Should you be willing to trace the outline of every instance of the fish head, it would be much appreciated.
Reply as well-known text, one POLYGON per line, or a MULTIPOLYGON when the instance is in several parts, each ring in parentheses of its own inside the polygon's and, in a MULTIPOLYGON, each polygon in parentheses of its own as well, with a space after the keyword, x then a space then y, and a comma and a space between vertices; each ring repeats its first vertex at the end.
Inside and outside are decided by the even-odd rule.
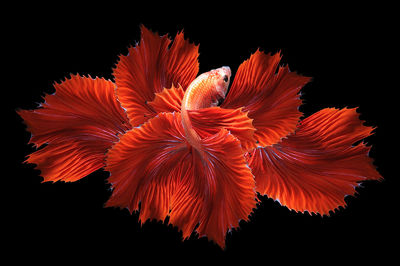
POLYGON ((211 80, 212 86, 211 96, 212 100, 212 106, 216 106, 222 102, 225 98, 227 93, 230 81, 231 75, 231 71, 229 67, 227 66, 223 66, 223 67, 209 71, 209 79, 211 80))

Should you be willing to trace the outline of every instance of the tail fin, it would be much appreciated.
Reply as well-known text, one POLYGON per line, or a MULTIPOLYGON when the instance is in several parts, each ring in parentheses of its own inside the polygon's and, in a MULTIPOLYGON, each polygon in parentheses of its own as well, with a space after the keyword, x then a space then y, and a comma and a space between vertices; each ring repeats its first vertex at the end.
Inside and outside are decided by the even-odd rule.
POLYGON ((375 168, 368 155, 370 148, 363 143, 357 145, 353 144, 369 136, 373 128, 364 126, 359 119, 355 109, 342 109, 326 108, 303 120, 297 131, 278 144, 268 147, 255 149, 249 156, 249 164, 255 176, 257 191, 279 201, 283 205, 300 212, 308 211, 315 213, 326 214, 338 207, 347 205, 344 200, 346 195, 354 195, 356 187, 364 180, 377 180, 382 178, 375 168))
POLYGON ((170 222, 182 230, 184 238, 188 238, 197 225, 200 224, 197 230, 200 235, 205 235, 223 247, 225 243, 225 234, 229 228, 237 226, 239 219, 247 219, 256 203, 256 195, 254 189, 254 178, 244 159, 239 141, 225 129, 208 138, 201 141, 203 156, 195 149, 187 145, 184 131, 182 126, 180 113, 162 113, 147 122, 139 128, 135 128, 123 136, 120 140, 108 153, 106 170, 112 172, 109 180, 113 188, 113 194, 105 206, 127 207, 131 212, 137 210, 141 201, 140 220, 155 219, 163 220, 170 215, 170 222))
POLYGON ((117 87, 117 95, 119 100, 126 111, 132 126, 139 126, 156 115, 155 111, 152 106, 146 103, 154 100, 156 93, 160 93, 165 88, 181 85, 184 91, 197 74, 199 69, 198 54, 198 44, 197 46, 185 40, 183 32, 177 34, 173 41, 167 35, 161 36, 152 32, 143 26, 141 28, 141 41, 137 46, 129 48, 129 52, 127 56, 120 56, 119 61, 114 69, 113 73, 117 87))
POLYGON ((295 131, 298 123, 302 114, 299 110, 301 103, 299 92, 304 85, 309 82, 310 78, 302 76, 290 71, 288 66, 279 67, 279 64, 282 57, 280 53, 273 54, 265 54, 258 49, 251 57, 240 65, 236 73, 228 94, 221 107, 230 109, 243 108, 243 111, 248 112, 248 117, 254 119, 253 126, 258 130, 254 132, 254 137, 258 142, 259 146, 264 147, 278 143, 289 134, 295 131))
POLYGON ((115 85, 110 81, 98 78, 94 79, 74 75, 60 84, 55 84, 56 94, 44 96, 45 102, 37 110, 21 110, 17 113, 22 117, 32 135, 29 143, 34 143, 36 147, 48 144, 30 155, 26 162, 36 164, 45 181, 56 181, 60 180, 68 182, 79 180, 94 171, 104 166, 105 153, 118 139, 118 135, 123 133, 131 127, 123 110, 114 96, 115 85))
POLYGON ((246 152, 255 148, 256 146, 256 141, 254 137, 255 129, 252 124, 253 120, 247 116, 247 112, 243 112, 242 108, 234 109, 226 109, 218 107, 211 107, 197 110, 188 110, 188 114, 194 129, 202 139, 209 137, 217 133, 222 129, 226 129, 236 137, 240 141, 243 151, 246 152))

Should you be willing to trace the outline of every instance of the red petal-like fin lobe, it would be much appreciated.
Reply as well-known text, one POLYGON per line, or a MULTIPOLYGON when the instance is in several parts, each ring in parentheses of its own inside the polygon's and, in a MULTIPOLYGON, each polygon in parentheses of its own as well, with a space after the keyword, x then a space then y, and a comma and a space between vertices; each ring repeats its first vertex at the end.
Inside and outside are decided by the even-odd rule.
POLYGON ((359 119, 355 109, 342 109, 326 108, 303 120, 295 134, 289 136, 280 143, 270 147, 258 148, 251 153, 249 159, 249 164, 256 179, 256 190, 274 199, 279 200, 281 204, 297 211, 306 211, 315 213, 326 214, 340 206, 346 206, 344 199, 346 195, 354 195, 356 186, 363 180, 377 180, 382 178, 376 170, 371 159, 367 156, 370 148, 363 143, 354 146, 353 144, 369 136, 373 130, 371 127, 363 126, 363 122, 359 119))
POLYGON ((247 113, 242 111, 242 108, 232 109, 226 109, 218 107, 212 107, 196 110, 187 110, 192 123, 192 125, 201 138, 206 138, 217 133, 224 128, 231 132, 234 136, 240 140, 243 150, 248 151, 256 147, 256 141, 254 137, 255 129, 252 124, 253 119, 250 119, 247 115, 247 113))
POLYGON ((117 144, 108 153, 106 169, 112 173, 109 179, 114 191, 106 206, 128 207, 130 211, 138 210, 139 202, 141 202, 140 220, 144 221, 148 219, 155 219, 164 220, 166 216, 170 214, 170 222, 182 230, 186 239, 200 222, 198 229, 199 235, 206 235, 220 245, 224 246, 226 232, 230 228, 238 225, 239 219, 247 219, 255 205, 254 177, 247 165, 238 140, 226 130, 222 130, 216 134, 202 141, 203 155, 192 148, 186 143, 184 130, 181 124, 181 113, 161 113, 140 127, 136 128, 125 134, 117 144))
POLYGON ((300 76, 294 72, 290 72, 288 67, 278 67, 281 57, 279 53, 272 55, 267 55, 257 50, 251 57, 240 65, 228 94, 221 107, 233 109, 244 107, 243 111, 247 111, 250 118, 254 119, 253 124, 256 129, 255 136, 256 139, 262 147, 277 143, 284 137, 295 130, 301 116, 301 112, 298 109, 301 104, 299 93, 300 90, 311 78, 300 76))
POLYGON ((184 139, 184 135, 180 120, 180 115, 173 113, 160 113, 159 115, 145 123, 141 127, 135 128, 121 137, 120 141, 109 150, 106 162, 107 163, 106 170, 110 171, 111 175, 108 180, 112 184, 113 192, 106 206, 113 206, 122 208, 127 207, 131 212, 137 210, 139 202, 141 201, 141 211, 140 218, 143 222, 150 218, 163 220, 168 215, 170 207, 171 195, 175 190, 175 184, 180 181, 181 174, 186 172, 186 158, 189 152, 184 139))
POLYGON ((41 170, 44 181, 76 181, 86 176, 92 172, 104 166, 105 152, 118 140, 118 136, 131 128, 125 113, 115 96, 115 86, 113 82, 98 78, 94 79, 72 75, 70 79, 54 85, 56 91, 53 95, 45 95, 45 101, 40 108, 33 110, 21 110, 17 113, 22 117, 32 135, 29 143, 34 143, 37 148, 44 144, 48 145, 31 154, 27 160, 28 163, 37 164, 37 169, 41 170))
POLYGON ((224 248, 226 231, 231 228, 239 226, 239 219, 247 220, 249 215, 256 206, 255 184, 254 177, 243 156, 242 150, 239 141, 231 134, 223 128, 219 133, 201 141, 207 156, 203 159, 203 164, 208 167, 198 166, 197 170, 199 178, 204 178, 205 174, 209 190, 205 194, 205 205, 202 211, 202 215, 199 226, 197 230, 200 235, 205 235, 224 248))
POLYGON ((156 115, 155 110, 146 103, 154 99, 155 93, 159 93, 165 88, 169 88, 180 85, 185 90, 190 83, 197 75, 199 66, 198 61, 198 46, 190 43, 184 39, 183 32, 177 34, 172 44, 170 39, 165 35, 160 37, 159 35, 150 31, 142 26, 142 34, 140 43, 135 47, 130 47, 128 56, 121 56, 113 73, 117 87, 117 96, 122 105, 126 110, 132 126, 138 126, 146 121, 151 117, 156 115))
POLYGON ((180 86, 176 88, 173 86, 173 87, 169 89, 165 88, 162 92, 158 93, 156 93, 154 100, 148 103, 153 109, 157 114, 163 112, 180 112, 181 108, 181 103, 184 96, 184 92, 181 86, 180 86))
POLYGON ((254 185, 254 180, 250 170, 245 162, 239 141, 231 134, 223 128, 220 132, 207 138, 202 140, 202 146, 205 154, 201 155, 194 150, 191 158, 192 162, 190 166, 191 174, 182 179, 182 183, 178 186, 175 194, 170 217, 170 222, 182 229, 184 238, 189 237, 195 225, 199 222, 199 227, 196 229, 200 236, 205 235, 223 248, 225 245, 225 237, 227 230, 237 227, 240 219, 247 220, 256 203, 254 185))

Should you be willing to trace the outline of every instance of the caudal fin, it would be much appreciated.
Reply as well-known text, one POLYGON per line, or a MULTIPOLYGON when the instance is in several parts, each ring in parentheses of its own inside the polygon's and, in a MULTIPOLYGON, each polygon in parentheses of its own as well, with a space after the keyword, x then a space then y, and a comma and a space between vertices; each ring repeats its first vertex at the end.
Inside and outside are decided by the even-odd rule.
POLYGON ((240 219, 246 220, 256 204, 256 196, 254 188, 254 178, 245 161, 239 141, 226 130, 222 130, 209 138, 202 140, 203 156, 186 143, 184 131, 182 127, 180 113, 161 113, 138 128, 135 128, 124 135, 121 139, 108 153, 106 170, 112 172, 109 181, 112 185, 113 193, 106 205, 124 208, 128 208, 131 212, 138 209, 141 201, 140 220, 154 219, 163 220, 170 215, 170 222, 182 230, 184 238, 188 238, 199 223, 197 230, 200 236, 204 235, 223 247, 227 230, 238 225, 240 219))
POLYGON ((303 120, 296 132, 278 144, 268 147, 255 149, 249 156, 249 163, 256 180, 256 188, 258 192, 279 201, 283 205, 296 211, 326 214, 340 206, 345 206, 344 196, 355 194, 355 188, 364 180, 378 180, 382 178, 376 169, 368 155, 370 148, 363 143, 353 144, 369 136, 373 128, 364 126, 355 109, 340 109, 328 108, 320 111, 303 120))
POLYGON ((30 141, 39 149, 30 155, 26 161, 37 165, 45 181, 64 181, 69 182, 78 180, 104 166, 105 152, 118 140, 118 136, 131 128, 124 112, 114 94, 115 86, 113 82, 98 78, 94 79, 76 75, 72 75, 70 79, 54 85, 56 92, 51 95, 46 95, 40 108, 33 110, 21 110, 17 111, 24 121, 32 135, 30 141), (45 147, 39 148, 46 143, 45 147))

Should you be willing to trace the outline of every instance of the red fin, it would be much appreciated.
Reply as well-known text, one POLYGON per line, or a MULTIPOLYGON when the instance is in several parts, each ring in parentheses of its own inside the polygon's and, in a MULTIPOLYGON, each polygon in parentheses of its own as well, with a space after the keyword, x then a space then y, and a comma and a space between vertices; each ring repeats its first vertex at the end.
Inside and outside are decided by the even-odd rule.
POLYGON ((250 169, 247 165, 242 152, 239 141, 231 134, 227 130, 223 129, 217 134, 203 140, 202 144, 208 157, 204 158, 203 165, 198 165, 197 169, 198 173, 198 179, 207 178, 209 191, 205 191, 205 204, 202 210, 202 214, 198 231, 200 235, 205 235, 224 248, 226 231, 239 226, 239 219, 247 220, 252 211, 256 206, 255 181, 250 169))
POLYGON ((301 116, 301 113, 298 109, 301 104, 299 93, 300 89, 311 79, 289 71, 288 67, 278 67, 281 57, 279 53, 272 55, 267 55, 257 50, 251 57, 240 65, 228 94, 221 107, 233 109, 243 107, 243 111, 249 111, 248 116, 254 120, 253 124, 256 129, 255 138, 259 142, 259 146, 267 146, 277 143, 284 137, 295 130, 301 116))
POLYGON ((218 133, 223 128, 231 132, 234 136, 240 140, 243 150, 248 151, 256 147, 256 143, 254 136, 255 129, 252 124, 253 119, 249 119, 246 113, 242 111, 242 108, 234 109, 226 109, 218 107, 212 107, 196 110, 187 110, 193 127, 202 139, 218 133))
POLYGON ((173 113, 161 113, 138 128, 135 128, 122 136, 119 142, 110 149, 107 156, 107 165, 106 170, 110 171, 111 175, 108 181, 112 184, 113 189, 113 193, 111 197, 107 202, 107 206, 126 207, 131 211, 138 210, 138 205, 141 200, 141 209, 140 220, 145 221, 149 218, 162 220, 168 215, 170 207, 171 195, 174 191, 175 185, 179 180, 181 174, 187 163, 185 159, 189 154, 180 123, 180 115, 173 113))
POLYGON ((225 129, 215 135, 203 140, 204 157, 187 145, 181 122, 181 113, 161 113, 143 125, 128 132, 121 139, 108 153, 106 169, 112 172, 109 180, 113 188, 113 193, 106 206, 128 207, 130 211, 138 210, 138 205, 141 201, 140 220, 155 219, 163 220, 170 214, 170 222, 182 229, 184 238, 189 236, 199 222, 199 235, 206 235, 220 245, 224 246, 226 232, 230 228, 238 225, 238 219, 246 219, 256 205, 254 186, 254 179, 244 159, 238 140, 225 129))
POLYGON ((344 199, 346 195, 354 195, 356 186, 363 180, 377 180, 381 178, 368 155, 370 148, 363 143, 353 146, 354 143, 367 137, 371 134, 372 128, 364 126, 358 116, 355 109, 339 109, 328 108, 322 110, 303 120, 297 131, 282 142, 271 147, 259 148, 253 151, 249 160, 249 164, 256 179, 256 187, 257 191, 279 201, 288 208, 303 212, 305 211, 323 214, 329 214, 330 210, 346 205, 344 199))
POLYGON ((153 101, 148 103, 155 111, 155 113, 168 112, 180 112, 181 108, 181 103, 184 96, 184 92, 181 86, 175 88, 173 85, 172 88, 168 89, 164 88, 163 92, 158 93, 157 92, 153 101))
POLYGON ((141 41, 136 47, 130 47, 128 56, 121 56, 113 74, 117 85, 117 96, 123 107, 126 109, 130 122, 134 126, 138 126, 157 114, 153 110, 147 103, 154 99, 155 93, 159 93, 165 88, 169 88, 173 85, 177 86, 181 85, 184 91, 197 74, 199 66, 198 61, 198 46, 192 44, 185 40, 182 32, 177 34, 172 45, 168 36, 160 36, 143 27, 141 27, 142 32, 141 41))
POLYGON ((117 134, 122 134, 131 127, 125 114, 115 97, 115 85, 110 81, 98 78, 94 79, 74 75, 62 83, 53 85, 56 90, 55 94, 45 96, 45 102, 37 110, 22 110, 17 112, 23 119, 32 135, 30 143, 34 143, 37 147, 47 143, 48 145, 30 155, 27 162, 36 164, 45 181, 76 181, 104 166, 105 153, 118 138, 117 134))

